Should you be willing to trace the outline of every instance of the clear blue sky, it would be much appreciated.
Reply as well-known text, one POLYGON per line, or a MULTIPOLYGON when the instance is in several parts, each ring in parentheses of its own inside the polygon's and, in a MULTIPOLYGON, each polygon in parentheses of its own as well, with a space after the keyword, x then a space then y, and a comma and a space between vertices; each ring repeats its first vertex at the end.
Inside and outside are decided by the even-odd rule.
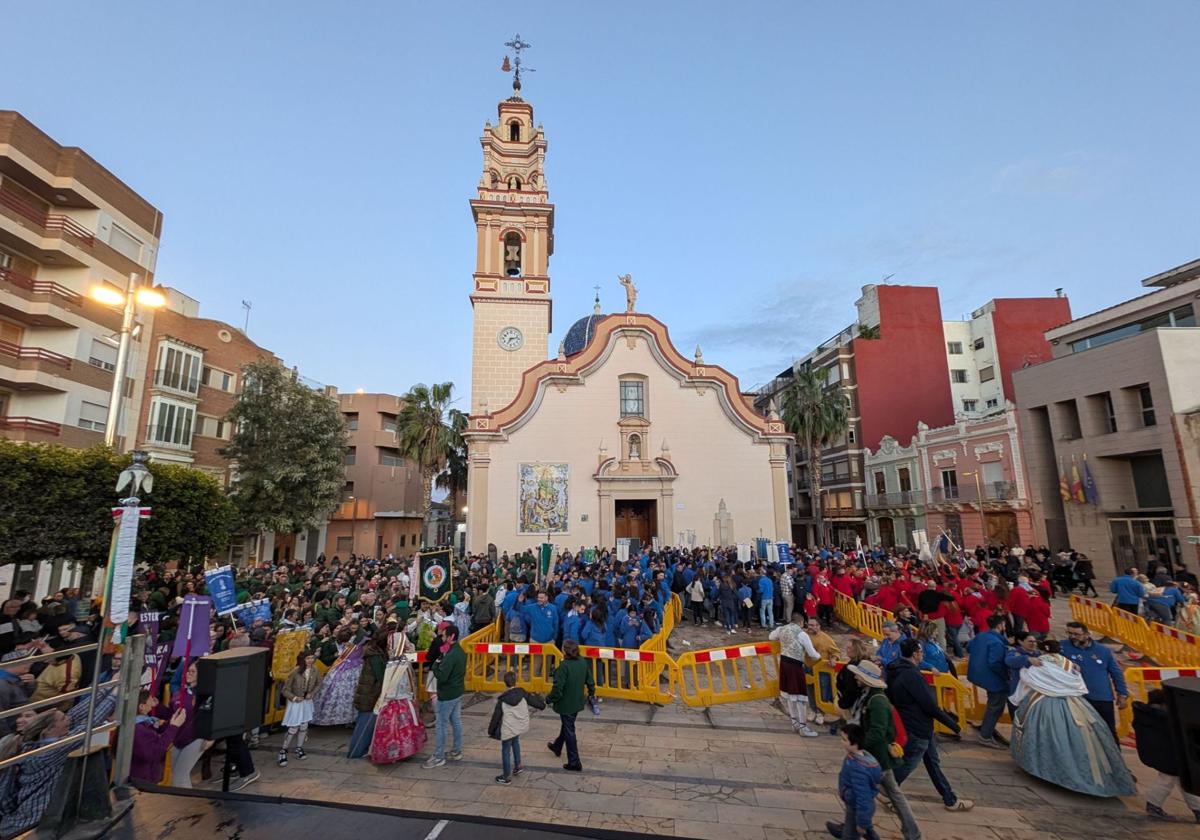
POLYGON ((995 296, 1047 295, 1064 286, 1078 315, 1140 293, 1139 279, 1200 256, 1200 66, 1194 57, 1200 2, 681 3, 120 2, 108 3, 5 3, 5 65, 0 106, 19 110, 62 143, 80 145, 166 213, 158 279, 201 300, 203 315, 241 324, 243 297, 254 301, 249 334, 309 376, 341 388, 402 392, 417 381, 453 380, 467 396, 474 231, 468 206, 482 168, 477 136, 510 88, 499 66, 514 31, 532 43, 525 93, 549 138, 547 178, 557 213, 552 350, 573 319, 589 312, 596 283, 608 312, 621 306, 617 274, 631 272, 640 290, 639 307, 667 322, 681 351, 696 346, 753 385, 852 320, 860 286, 894 273, 893 282, 939 285, 946 317, 957 317, 995 296))

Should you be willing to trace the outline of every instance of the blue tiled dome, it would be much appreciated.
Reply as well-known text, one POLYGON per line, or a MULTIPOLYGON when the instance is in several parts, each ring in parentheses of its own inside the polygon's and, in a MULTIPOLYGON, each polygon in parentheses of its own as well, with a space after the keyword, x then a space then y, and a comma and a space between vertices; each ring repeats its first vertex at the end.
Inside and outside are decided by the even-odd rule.
POLYGON ((598 312, 577 320, 569 329, 564 340, 564 351, 567 356, 571 356, 584 350, 595 335, 595 326, 604 316, 598 312))

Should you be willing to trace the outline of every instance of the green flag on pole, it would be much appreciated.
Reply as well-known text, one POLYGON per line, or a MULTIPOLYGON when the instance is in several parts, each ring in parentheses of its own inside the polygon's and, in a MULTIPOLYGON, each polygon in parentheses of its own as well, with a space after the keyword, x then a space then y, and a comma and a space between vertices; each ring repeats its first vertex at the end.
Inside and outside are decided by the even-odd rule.
POLYGON ((419 597, 434 602, 438 602, 448 597, 452 590, 451 552, 448 548, 435 551, 423 552, 418 555, 419 585, 419 597))
POLYGON ((542 580, 548 578, 553 552, 553 543, 542 543, 540 548, 539 563, 539 574, 542 580))

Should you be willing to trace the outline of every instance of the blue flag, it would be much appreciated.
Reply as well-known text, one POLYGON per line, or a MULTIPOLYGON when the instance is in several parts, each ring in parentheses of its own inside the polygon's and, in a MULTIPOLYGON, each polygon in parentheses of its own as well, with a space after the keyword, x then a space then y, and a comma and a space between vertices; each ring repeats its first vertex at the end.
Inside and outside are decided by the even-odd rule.
POLYGON ((219 616, 235 611, 238 607, 233 571, 230 565, 204 571, 206 591, 212 599, 213 606, 219 616))

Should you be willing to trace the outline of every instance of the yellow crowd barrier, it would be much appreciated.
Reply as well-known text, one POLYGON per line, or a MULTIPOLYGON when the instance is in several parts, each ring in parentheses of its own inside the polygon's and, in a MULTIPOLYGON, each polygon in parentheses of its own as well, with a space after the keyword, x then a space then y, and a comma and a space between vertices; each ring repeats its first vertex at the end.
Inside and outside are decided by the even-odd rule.
POLYGON ((1200 666, 1200 636, 1154 622, 1147 622, 1144 618, 1093 599, 1072 595, 1070 599, 1071 618, 1087 625, 1089 629, 1120 641, 1127 646, 1151 657, 1161 665, 1185 667, 1200 666))
POLYGON ((685 652, 675 662, 676 683, 679 696, 686 705, 704 707, 725 703, 774 698, 779 693, 778 678, 779 642, 760 642, 751 644, 707 650, 685 652))
POLYGON ((661 705, 671 702, 674 697, 674 679, 675 663, 665 651, 588 646, 581 646, 580 653, 589 663, 598 696, 608 698, 645 702, 661 705), (662 684, 665 675, 666 687, 662 684))
POLYGON ((465 689, 475 691, 491 690, 485 687, 489 682, 488 665, 495 665, 494 661, 474 653, 476 645, 499 643, 503 637, 503 618, 499 614, 494 622, 468 635, 460 640, 460 646, 467 656, 465 679, 465 689))
POLYGON ((810 695, 813 704, 819 712, 829 717, 840 717, 844 711, 837 705, 836 676, 843 666, 843 662, 832 665, 826 660, 821 660, 812 665, 809 677, 812 688, 810 695))
POLYGON ((1149 627, 1151 654, 1156 662, 1167 665, 1180 666, 1200 666, 1200 636, 1175 628, 1152 622, 1149 627))
POLYGON ((519 685, 531 691, 542 693, 548 692, 553 684, 552 675, 562 655, 558 647, 551 643, 478 642, 466 649, 468 659, 467 690, 498 693, 505 691, 504 674, 508 671, 516 671, 519 685))
POLYGON ((860 602, 838 591, 836 595, 835 608, 835 616, 848 626, 878 641, 883 638, 882 627, 883 623, 894 620, 894 614, 879 607, 860 602))

